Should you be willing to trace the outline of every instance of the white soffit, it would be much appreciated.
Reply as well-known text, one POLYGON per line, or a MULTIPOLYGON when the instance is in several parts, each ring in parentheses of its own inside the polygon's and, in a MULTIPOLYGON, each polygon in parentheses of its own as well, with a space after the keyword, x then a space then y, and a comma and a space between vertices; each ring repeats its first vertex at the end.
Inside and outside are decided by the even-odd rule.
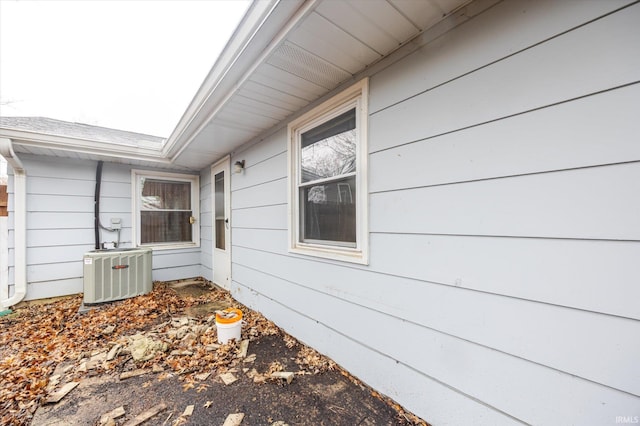
MULTIPOLYGON (((311 0, 301 4, 293 18, 298 20, 264 56, 254 65, 249 74, 245 73, 208 121, 188 139, 183 137, 175 142, 182 149, 174 159, 177 164, 197 169, 206 167, 222 156, 277 125, 373 64, 391 53, 469 1, 463 0, 354 0, 343 1, 327 0, 315 1, 311 0), (186 154, 191 150, 198 152, 197 156, 186 154)), ((280 2, 274 10, 286 3, 280 2)))

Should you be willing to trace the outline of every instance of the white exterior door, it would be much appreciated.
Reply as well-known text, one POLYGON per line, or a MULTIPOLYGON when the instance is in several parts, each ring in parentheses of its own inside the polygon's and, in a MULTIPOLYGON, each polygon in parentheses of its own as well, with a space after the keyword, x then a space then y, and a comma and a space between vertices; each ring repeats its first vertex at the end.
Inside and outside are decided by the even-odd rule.
POLYGON ((212 176, 213 222, 213 282, 226 289, 230 289, 231 279, 231 251, 230 236, 231 232, 230 213, 230 158, 226 157, 212 167, 212 176))

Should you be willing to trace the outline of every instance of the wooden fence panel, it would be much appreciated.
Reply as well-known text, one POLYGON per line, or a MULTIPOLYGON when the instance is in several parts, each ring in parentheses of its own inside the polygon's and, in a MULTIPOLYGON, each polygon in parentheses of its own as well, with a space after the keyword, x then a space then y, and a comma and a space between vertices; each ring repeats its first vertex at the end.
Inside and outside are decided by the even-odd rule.
POLYGON ((7 186, 5 185, 0 185, 0 216, 8 216, 8 210, 7 212, 8 205, 8 201, 7 186))

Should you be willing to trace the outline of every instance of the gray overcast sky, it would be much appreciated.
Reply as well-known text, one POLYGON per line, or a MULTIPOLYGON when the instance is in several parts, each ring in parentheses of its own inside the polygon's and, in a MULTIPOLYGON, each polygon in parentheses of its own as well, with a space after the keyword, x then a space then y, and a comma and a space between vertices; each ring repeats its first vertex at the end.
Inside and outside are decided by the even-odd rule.
POLYGON ((0 116, 42 116, 168 137, 245 12, 250 2, 242 0, 214 0, 180 1, 167 0, 117 1, 59 1, 55 0, 37 1, 0 0, 0 116))

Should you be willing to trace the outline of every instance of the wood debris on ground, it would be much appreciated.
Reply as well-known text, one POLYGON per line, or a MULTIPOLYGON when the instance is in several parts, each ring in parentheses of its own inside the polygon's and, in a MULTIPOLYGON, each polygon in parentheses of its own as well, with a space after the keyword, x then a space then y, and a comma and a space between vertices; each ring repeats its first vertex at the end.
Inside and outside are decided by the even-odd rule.
MULTIPOLYGON (((229 378, 243 367, 249 367, 256 361, 256 354, 246 355, 251 341, 266 335, 282 335, 287 348, 300 347, 295 361, 300 370, 294 374, 318 374, 336 368, 335 363, 312 349, 300 344, 260 314, 249 309, 235 301, 228 292, 214 286, 203 297, 180 296, 164 283, 155 283, 152 293, 117 302, 96 306, 82 314, 78 313, 82 300, 82 295, 63 298, 48 304, 28 304, 15 310, 14 314, 0 318, 0 376, 4 380, 0 391, 0 424, 14 426, 28 425, 36 409, 47 401, 54 401, 60 394, 55 392, 61 382, 67 384, 66 393, 71 392, 70 386, 88 375, 110 374, 124 379, 138 375, 154 373, 151 380, 163 380, 175 375, 184 381, 183 390, 195 388, 199 391, 209 386, 203 383, 213 373, 229 378), (214 302, 240 309, 243 313, 243 340, 239 342, 233 340, 223 345, 218 344, 215 315, 187 316, 185 312, 214 302)), ((283 365, 271 364, 266 371, 259 372, 254 368, 244 368, 243 372, 256 383, 265 383, 267 379, 292 381, 293 374, 271 376, 284 370, 283 365)), ((161 404, 152 408, 157 411, 154 416, 164 409, 161 404)))
POLYGON ((283 379, 288 383, 286 384, 290 384, 293 380, 295 373, 291 372, 287 372, 280 371, 271 373, 271 378, 283 379))
POLYGON ((232 413, 234 414, 229 414, 225 420, 223 426, 239 426, 242 422, 244 418, 245 414, 243 413, 232 413))
POLYGON ((122 301, 96 306, 83 314, 78 313, 82 300, 82 295, 63 298, 48 304, 30 304, 16 308, 14 314, 0 318, 0 375, 3 379, 3 385, 0 389, 0 425, 28 425, 35 410, 51 396, 50 379, 56 369, 60 370, 56 380, 64 382, 78 381, 87 375, 109 372, 120 374, 145 369, 155 372, 164 370, 177 374, 185 380, 195 380, 192 376, 207 371, 216 371, 241 361, 236 355, 239 345, 235 342, 225 345, 217 345, 217 334, 212 315, 207 318, 191 318, 184 315, 185 308, 217 301, 242 309, 247 339, 254 339, 264 334, 277 334, 280 330, 271 322, 233 300, 227 291, 211 286, 211 292, 200 297, 181 297, 163 283, 157 283, 151 293, 122 301))
POLYGON ((188 405, 185 409, 183 413, 182 412, 182 416, 191 416, 193 413, 194 409, 194 405, 188 405))
POLYGON ((220 374, 219 376, 225 385, 229 385, 233 383, 238 380, 236 376, 232 373, 228 372, 226 373, 220 374))
POLYGON ((166 404, 161 403, 154 406, 149 409, 138 415, 133 419, 125 424, 125 426, 136 426, 141 424, 154 417, 158 414, 163 411, 167 408, 166 404))
POLYGON ((101 416, 99 421, 99 425, 106 425, 111 422, 109 421, 114 421, 115 419, 125 415, 127 413, 126 412, 123 406, 120 406, 101 416))
POLYGON ((69 382, 62 386, 58 391, 51 393, 47 399, 46 398, 46 403, 56 403, 62 399, 76 387, 79 385, 79 382, 69 382))

